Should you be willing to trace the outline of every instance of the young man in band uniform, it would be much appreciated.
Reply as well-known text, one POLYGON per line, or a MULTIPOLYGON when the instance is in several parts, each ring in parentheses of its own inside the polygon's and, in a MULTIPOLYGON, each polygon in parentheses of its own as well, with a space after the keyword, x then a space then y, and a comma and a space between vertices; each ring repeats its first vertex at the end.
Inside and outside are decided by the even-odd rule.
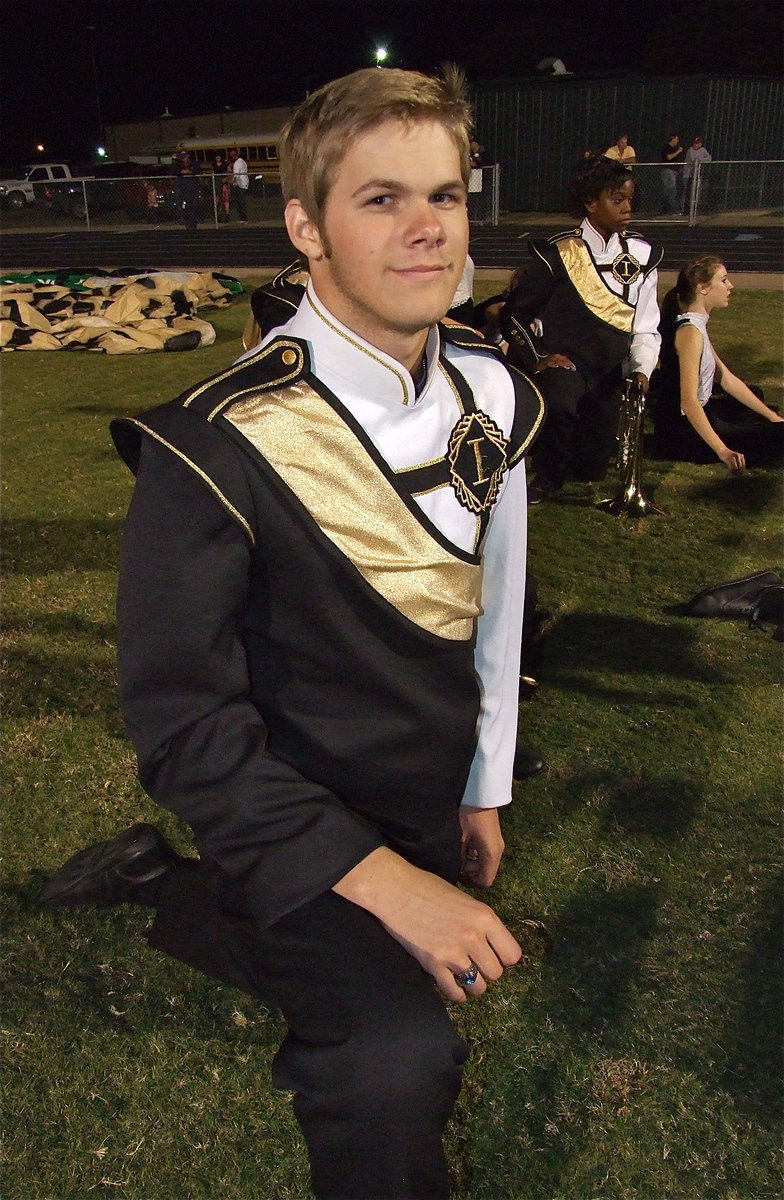
POLYGON ((657 362, 660 343, 656 269, 663 252, 636 233, 627 233, 635 185, 632 172, 620 163, 599 155, 582 164, 570 189, 569 209, 583 218, 580 226, 546 240, 529 242, 530 262, 512 291, 502 311, 499 326, 509 345, 508 357, 534 377, 546 400, 547 418, 533 458, 537 473, 529 489, 530 504, 559 491, 567 479, 600 480, 605 476, 617 428, 619 399, 623 376, 632 376, 646 389, 657 362))
POLYGON ((155 906, 150 944, 281 1007, 290 1029, 274 1064, 274 1083, 295 1093, 294 1108, 308 1144, 314 1193, 324 1198, 443 1197, 449 1193, 441 1136, 457 1095, 465 1050, 442 1003, 481 995, 521 954, 516 940, 492 909, 455 885, 490 886, 504 849, 497 809, 509 802, 515 740, 525 552, 525 484, 522 458, 543 416, 540 393, 467 328, 437 324, 449 308, 467 253, 468 109, 457 74, 439 80, 404 71, 368 69, 314 92, 292 118, 280 146, 287 228, 311 275, 307 294, 290 320, 232 367, 154 411, 113 424, 114 440, 138 478, 126 526, 119 596, 120 700, 148 794, 190 823, 201 857, 180 860, 151 826, 139 826, 77 856, 46 884, 44 899, 53 904, 137 901, 155 906))

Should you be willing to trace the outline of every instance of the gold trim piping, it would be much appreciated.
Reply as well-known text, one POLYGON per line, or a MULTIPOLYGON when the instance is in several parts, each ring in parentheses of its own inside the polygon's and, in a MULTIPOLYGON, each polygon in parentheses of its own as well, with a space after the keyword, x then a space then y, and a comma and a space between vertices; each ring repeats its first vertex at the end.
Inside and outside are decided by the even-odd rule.
POLYGON ((552 266, 547 259, 539 250, 533 242, 530 247, 540 260, 544 263, 551 275, 554 274, 552 266))
POLYGON ((348 558, 366 582, 408 619, 426 631, 447 640, 464 641, 472 636, 475 618, 480 615, 481 565, 467 561, 441 545, 409 508, 346 423, 304 380, 283 389, 256 394, 237 402, 223 417, 255 447, 309 512, 327 538, 348 558))
POLYGON ((126 418, 129 422, 148 434, 171 451, 190 467, 211 489, 224 507, 242 527, 248 537, 251 544, 255 546, 255 536, 250 525, 214 482, 197 464, 170 442, 155 431, 135 418, 126 418))
POLYGON ((544 418, 545 412, 545 406, 543 396, 533 381, 512 363, 507 362, 508 369, 516 374, 527 384, 532 388, 539 401, 539 413, 527 436, 516 451, 511 456, 509 462, 509 468, 522 457, 544 418))
POLYGON ((332 323, 316 305, 310 294, 306 292, 306 297, 313 311, 329 329, 383 367, 390 371, 400 382, 403 393, 403 405, 408 406, 408 391, 405 377, 361 343, 354 340, 332 323))
POLYGON ((411 472, 417 471, 424 468, 436 465, 444 461, 444 456, 440 456, 440 457, 410 466, 408 467, 395 469, 394 473, 401 476, 411 472))

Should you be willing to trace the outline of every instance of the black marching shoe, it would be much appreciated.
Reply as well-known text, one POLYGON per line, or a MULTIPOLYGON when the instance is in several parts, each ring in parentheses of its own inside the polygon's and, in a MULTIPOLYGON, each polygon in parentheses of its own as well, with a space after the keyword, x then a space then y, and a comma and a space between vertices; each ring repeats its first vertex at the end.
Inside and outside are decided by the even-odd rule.
POLYGON ((52 906, 90 905, 100 907, 110 907, 125 903, 139 903, 137 888, 160 877, 182 861, 155 826, 140 822, 109 840, 85 848, 70 859, 44 885, 40 894, 41 903, 52 906))
POLYGON ((546 764, 540 755, 527 749, 518 742, 515 753, 513 768, 513 780, 520 781, 534 777, 544 770, 546 764))

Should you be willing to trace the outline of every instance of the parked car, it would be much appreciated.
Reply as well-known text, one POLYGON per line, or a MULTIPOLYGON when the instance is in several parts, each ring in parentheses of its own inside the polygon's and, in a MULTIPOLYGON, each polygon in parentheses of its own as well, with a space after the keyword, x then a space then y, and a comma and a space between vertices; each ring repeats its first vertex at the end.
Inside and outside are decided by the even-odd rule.
POLYGON ((43 189, 40 193, 43 197, 50 196, 61 186, 71 184, 78 180, 94 178, 94 175, 74 176, 66 163, 38 163, 25 165, 17 175, 0 179, 0 202, 9 209, 19 210, 35 202, 39 195, 39 189, 43 189))

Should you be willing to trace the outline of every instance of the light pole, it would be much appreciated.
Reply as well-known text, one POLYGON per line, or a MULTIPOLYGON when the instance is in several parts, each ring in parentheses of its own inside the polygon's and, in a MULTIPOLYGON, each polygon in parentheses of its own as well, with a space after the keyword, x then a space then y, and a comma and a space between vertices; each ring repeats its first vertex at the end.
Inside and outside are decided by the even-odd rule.
POLYGON ((90 54, 98 128, 98 145, 103 147, 104 139, 104 133, 96 62, 94 41, 95 25, 86 25, 84 28, 88 34, 88 38, 90 54))
POLYGON ((380 68, 387 59, 388 57, 388 52, 385 46, 376 46, 374 57, 375 59, 375 65, 380 68))

